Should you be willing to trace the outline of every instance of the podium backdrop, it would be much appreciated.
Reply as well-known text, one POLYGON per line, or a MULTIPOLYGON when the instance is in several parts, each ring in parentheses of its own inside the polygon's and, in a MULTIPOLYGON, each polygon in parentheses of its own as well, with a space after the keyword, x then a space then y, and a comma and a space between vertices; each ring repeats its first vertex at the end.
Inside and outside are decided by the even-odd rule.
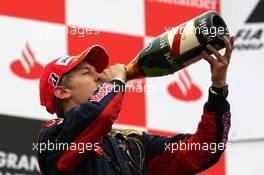
MULTIPOLYGON (((19 134, 31 131, 18 129, 25 122, 32 122, 32 132, 37 132, 35 128, 45 120, 49 120, 55 117, 47 113, 39 103, 38 82, 43 66, 50 61, 63 55, 75 55, 93 44, 100 44, 106 48, 110 56, 110 64, 121 63, 126 64, 130 62, 143 47, 147 43, 156 36, 208 10, 215 10, 221 14, 229 27, 232 35, 237 37, 231 65, 229 70, 228 81, 230 88, 229 100, 231 104, 232 118, 232 127, 230 133, 230 139, 235 141, 240 140, 257 139, 264 138, 264 118, 262 110, 264 95, 263 91, 264 87, 263 74, 264 56, 264 16, 262 12, 264 8, 264 1, 252 0, 243 1, 239 0, 198 0, 194 1, 166 0, 47 0, 33 1, 35 0, 16 1, 0 0, 0 73, 1 89, 0 93, 1 101, 1 122, 16 117, 13 123, 5 123, 12 129, 0 128, 1 133, 10 134, 15 132, 19 134)), ((194 133, 196 129, 202 113, 203 106, 207 99, 208 88, 211 84, 210 77, 210 69, 208 63, 203 60, 173 75, 160 78, 152 78, 137 80, 129 82, 131 86, 148 89, 146 93, 130 92, 126 93, 124 104, 119 118, 115 126, 119 128, 134 128, 162 134, 172 134, 182 132, 194 133)), ((224 156, 220 162, 204 174, 225 174, 226 170, 224 156)), ((0 173, 13 172, 12 167, 2 162, 0 166, 0 173)), ((5 149, 0 142, 0 158, 10 152, 16 151, 5 149)), ((24 172, 23 167, 13 170, 24 172)), ((29 174, 33 172, 24 170, 29 174)), ((15 144, 15 137, 12 143, 15 144)))

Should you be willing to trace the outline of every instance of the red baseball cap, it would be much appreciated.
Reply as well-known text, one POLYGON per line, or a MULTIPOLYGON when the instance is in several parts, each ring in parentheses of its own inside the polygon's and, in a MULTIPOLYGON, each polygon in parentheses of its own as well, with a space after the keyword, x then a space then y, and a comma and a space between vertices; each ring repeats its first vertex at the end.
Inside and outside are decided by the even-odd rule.
POLYGON ((94 45, 83 51, 83 52, 76 56, 64 56, 56 59, 51 62, 45 66, 45 67, 40 78, 39 88, 40 92, 40 101, 41 105, 45 106, 47 111, 52 114, 55 112, 55 105, 54 103, 55 99, 54 92, 54 88, 57 86, 64 74, 70 71, 86 58, 90 64, 94 66, 96 70, 100 73, 107 67, 109 58, 108 54, 104 48, 102 46, 98 45, 94 45))

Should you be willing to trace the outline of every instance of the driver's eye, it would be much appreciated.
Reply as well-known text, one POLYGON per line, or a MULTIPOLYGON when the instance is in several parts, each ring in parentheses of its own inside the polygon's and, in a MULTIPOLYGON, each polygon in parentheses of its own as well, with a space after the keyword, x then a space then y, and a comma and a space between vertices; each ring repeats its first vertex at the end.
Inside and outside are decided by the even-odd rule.
POLYGON ((83 75, 89 74, 90 72, 89 71, 85 71, 84 73, 83 71, 83 75))

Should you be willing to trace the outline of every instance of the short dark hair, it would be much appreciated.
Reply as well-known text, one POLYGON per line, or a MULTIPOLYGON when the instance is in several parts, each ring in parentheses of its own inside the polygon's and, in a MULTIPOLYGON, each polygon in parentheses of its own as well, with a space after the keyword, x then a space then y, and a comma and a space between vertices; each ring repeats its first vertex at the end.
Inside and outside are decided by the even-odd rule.
MULTIPOLYGON (((62 100, 60 99, 55 96, 55 100, 54 98, 55 104, 54 102, 55 106, 55 112, 58 118, 64 118, 65 116, 65 112, 62 100)), ((66 73, 61 79, 59 83, 59 85, 68 88, 66 87, 70 87, 70 79, 71 77, 69 73, 66 73)))

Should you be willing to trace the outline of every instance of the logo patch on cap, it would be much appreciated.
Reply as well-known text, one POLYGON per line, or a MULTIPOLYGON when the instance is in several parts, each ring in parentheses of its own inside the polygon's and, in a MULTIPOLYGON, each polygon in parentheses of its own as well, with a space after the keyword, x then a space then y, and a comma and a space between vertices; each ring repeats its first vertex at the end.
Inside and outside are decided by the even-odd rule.
POLYGON ((59 59, 58 60, 55 64, 57 65, 61 65, 65 66, 68 65, 68 64, 71 60, 73 57, 69 56, 65 56, 63 57, 62 57, 59 59))
POLYGON ((56 87, 59 81, 59 76, 54 73, 51 73, 49 77, 48 83, 49 82, 52 86, 56 87))

